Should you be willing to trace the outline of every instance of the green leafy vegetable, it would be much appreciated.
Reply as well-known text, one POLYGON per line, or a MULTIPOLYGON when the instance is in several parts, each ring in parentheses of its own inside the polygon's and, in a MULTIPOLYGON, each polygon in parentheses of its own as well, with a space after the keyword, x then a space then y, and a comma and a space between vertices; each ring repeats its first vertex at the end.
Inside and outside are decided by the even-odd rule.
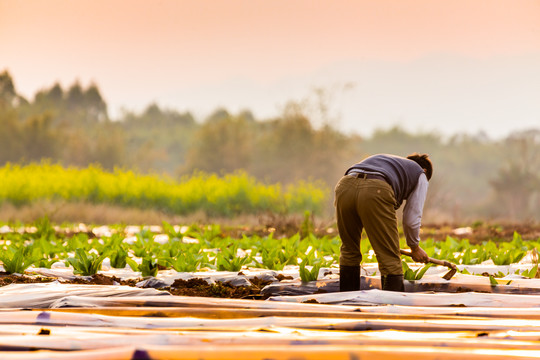
POLYGON ((404 278, 405 280, 414 281, 419 280, 423 277, 425 273, 432 265, 434 264, 430 263, 422 267, 415 270, 412 270, 405 261, 402 261, 402 265, 404 274, 404 278))
POLYGON ((39 259, 39 255, 35 254, 33 247, 29 245, 28 246, 22 245, 12 245, 7 247, 7 249, 0 251, 0 260, 2 261, 4 269, 6 272, 11 274, 15 273, 22 274, 30 266, 39 259))
POLYGON ((80 248, 75 250, 75 256, 67 259, 67 261, 74 269, 74 274, 80 274, 84 276, 88 276, 96 274, 101 268, 103 260, 107 257, 107 253, 104 253, 99 256, 93 252, 88 253, 83 249, 80 248))

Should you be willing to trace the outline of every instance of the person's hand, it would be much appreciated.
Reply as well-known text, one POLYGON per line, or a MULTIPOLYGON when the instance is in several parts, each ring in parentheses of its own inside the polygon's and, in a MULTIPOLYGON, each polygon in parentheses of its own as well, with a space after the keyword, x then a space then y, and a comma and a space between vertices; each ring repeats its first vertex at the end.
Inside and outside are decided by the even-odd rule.
POLYGON ((416 262, 427 263, 429 258, 426 252, 419 246, 416 247, 412 248, 411 249, 411 255, 412 259, 416 262))

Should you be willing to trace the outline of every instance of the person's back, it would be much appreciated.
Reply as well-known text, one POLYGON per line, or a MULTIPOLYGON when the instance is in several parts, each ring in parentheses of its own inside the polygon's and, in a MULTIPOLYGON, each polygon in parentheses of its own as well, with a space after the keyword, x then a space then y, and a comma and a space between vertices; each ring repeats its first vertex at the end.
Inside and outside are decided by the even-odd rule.
POLYGON ((392 187, 396 198, 396 209, 400 207, 404 199, 406 199, 416 185, 418 178, 423 171, 419 164, 412 160, 398 156, 386 154, 379 154, 368 157, 361 162, 353 166, 347 170, 346 174, 355 169, 367 172, 379 173, 383 175, 392 187))
POLYGON ((432 172, 432 165, 427 155, 411 154, 407 158, 386 154, 377 154, 369 157, 350 167, 335 188, 336 219, 340 236, 342 241, 340 259, 340 291, 358 290, 360 283, 360 264, 362 257, 359 244, 362 231, 365 228, 371 244, 376 254, 381 275, 383 289, 403 291, 403 274, 401 262, 396 212, 404 200, 408 200, 404 212, 403 222, 407 243, 411 248, 415 261, 427 261, 427 255, 419 246, 419 232, 423 206, 432 172))

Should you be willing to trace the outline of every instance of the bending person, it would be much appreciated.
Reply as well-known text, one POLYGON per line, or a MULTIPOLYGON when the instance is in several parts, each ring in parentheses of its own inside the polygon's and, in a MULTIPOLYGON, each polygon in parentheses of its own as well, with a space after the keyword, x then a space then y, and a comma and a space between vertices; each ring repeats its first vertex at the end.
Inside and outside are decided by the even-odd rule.
POLYGON ((348 169, 335 187, 335 202, 337 226, 341 240, 340 265, 340 291, 354 291, 360 289, 360 265, 362 258, 360 247, 361 235, 364 228, 377 258, 383 290, 404 291, 403 274, 400 251, 398 226, 396 212, 405 200, 402 222, 407 244, 411 249, 413 261, 426 262, 428 258, 427 254, 419 245, 421 220, 429 182, 432 175, 432 163, 427 154, 413 153, 406 158, 387 154, 373 155, 354 165, 348 169))

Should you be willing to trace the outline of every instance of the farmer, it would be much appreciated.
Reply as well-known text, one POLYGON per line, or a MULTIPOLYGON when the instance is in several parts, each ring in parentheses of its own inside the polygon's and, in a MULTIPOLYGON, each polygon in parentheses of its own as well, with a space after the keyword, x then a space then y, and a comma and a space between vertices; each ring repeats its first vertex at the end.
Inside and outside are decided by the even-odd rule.
POLYGON ((406 157, 384 154, 373 155, 356 164, 348 169, 335 187, 335 201, 337 225, 341 240, 340 267, 340 291, 354 291, 360 289, 360 263, 362 259, 360 248, 361 233, 364 227, 377 257, 383 290, 404 291, 403 274, 400 253, 399 237, 396 213, 405 199, 402 224, 407 244, 411 249, 413 261, 426 263, 429 257, 419 245, 419 236, 422 214, 429 181, 432 175, 432 164, 427 154, 414 153, 406 157))

